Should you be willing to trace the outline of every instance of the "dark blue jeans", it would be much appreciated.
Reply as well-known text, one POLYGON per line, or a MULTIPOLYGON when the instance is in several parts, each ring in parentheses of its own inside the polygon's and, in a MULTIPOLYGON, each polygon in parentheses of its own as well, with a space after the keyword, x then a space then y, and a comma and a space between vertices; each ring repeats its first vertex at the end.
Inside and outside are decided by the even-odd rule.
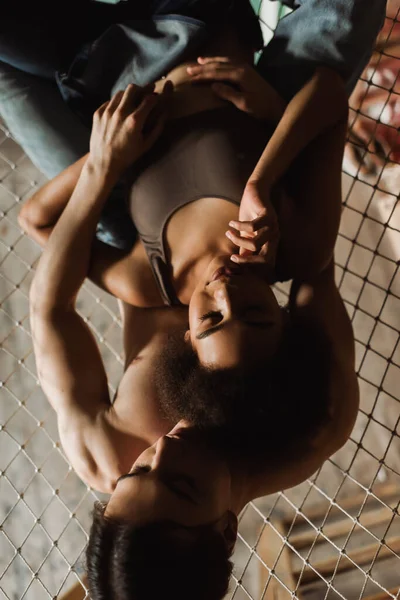
MULTIPOLYGON (((170 23, 170 34, 163 56, 169 58, 174 41, 174 17, 181 15, 181 21, 193 20, 187 26, 196 38, 196 27, 218 28, 221 22, 232 22, 238 25, 238 32, 256 49, 260 42, 260 28, 248 0, 129 0, 114 6, 95 3, 88 0, 58 0, 51 15, 47 8, 41 12, 39 0, 34 3, 35 14, 23 17, 5 15, 3 7, 0 24, 0 113, 15 138, 35 164, 49 177, 53 177, 88 151, 90 129, 81 123, 64 102, 54 82, 54 71, 66 68, 81 46, 96 40, 113 24, 152 17, 161 17, 170 23)), ((297 9, 279 21, 273 40, 263 50, 257 69, 277 90, 288 101, 301 89, 317 65, 325 64, 343 74, 349 95, 370 57, 374 42, 384 19, 386 0, 369 0, 367 8, 364 0, 289 0, 297 9)), ((102 240, 117 245, 126 245, 126 239, 130 240, 133 224, 128 216, 120 190, 107 206, 99 226, 106 233, 102 240), (131 229, 126 234, 124 228, 131 229)), ((147 53, 147 67, 155 64, 151 46, 155 39, 149 35, 141 45, 147 53)), ((184 34, 178 41, 177 62, 187 41, 184 34)), ((112 64, 112 53, 106 53, 105 67, 112 64)), ((146 80, 153 81, 161 75, 157 71, 157 76, 146 80)), ((134 75, 140 75, 141 63, 134 75)), ((96 87, 99 76, 93 78, 96 87)), ((128 81, 141 81, 137 77, 128 81)))
MULTIPOLYGON (((212 27, 230 20, 241 24, 241 34, 262 43, 262 38, 257 19, 248 0, 133 0, 129 0, 116 5, 108 5, 86 0, 60 0, 54 10, 35 1, 34 14, 30 15, 24 10, 22 18, 14 8, 14 13, 2 14, 0 25, 0 113, 14 137, 18 141, 32 161, 48 178, 52 178, 86 153, 89 148, 90 128, 80 121, 64 102, 55 83, 55 72, 67 69, 73 59, 82 47, 89 45, 113 24, 172 14, 181 15, 207 23, 212 27)), ((113 191, 100 219, 96 235, 101 241, 120 248, 130 248, 138 235, 128 212, 126 202, 126 191, 122 181, 113 191)))
POLYGON ((94 41, 112 24, 141 19, 146 19, 156 16, 177 14, 197 19, 211 25, 232 21, 239 24, 244 30, 243 34, 248 40, 256 36, 262 47, 262 40, 258 26, 258 20, 251 7, 249 0, 142 0, 125 0, 116 5, 110 5, 90 0, 72 0, 68 2, 57 0, 57 10, 51 10, 45 3, 42 8, 36 1, 34 15, 29 15, 24 8, 22 17, 18 12, 8 10, 2 17, 0 24, 0 61, 15 67, 27 73, 53 80, 55 71, 66 69, 74 56, 83 44, 94 41))

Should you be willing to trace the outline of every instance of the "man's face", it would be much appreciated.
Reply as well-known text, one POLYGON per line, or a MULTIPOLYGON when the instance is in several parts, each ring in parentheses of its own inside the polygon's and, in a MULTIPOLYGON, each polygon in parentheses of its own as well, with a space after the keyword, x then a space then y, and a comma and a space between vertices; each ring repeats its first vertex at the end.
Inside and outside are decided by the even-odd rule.
POLYGON ((167 435, 161 438, 141 455, 134 464, 130 472, 120 478, 107 506, 106 515, 117 519, 130 521, 134 524, 146 524, 154 521, 169 520, 186 527, 193 527, 219 520, 229 510, 231 477, 227 463, 216 455, 199 435, 193 435, 190 429, 183 429, 178 425, 167 435))

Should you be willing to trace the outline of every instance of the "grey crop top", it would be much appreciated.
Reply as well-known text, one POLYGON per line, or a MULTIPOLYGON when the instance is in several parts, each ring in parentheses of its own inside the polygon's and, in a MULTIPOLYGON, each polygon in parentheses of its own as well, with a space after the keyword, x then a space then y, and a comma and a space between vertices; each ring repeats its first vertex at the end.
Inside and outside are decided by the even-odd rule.
POLYGON ((198 113, 167 122, 163 134, 151 150, 136 163, 133 170, 130 203, 131 215, 145 248, 156 280, 165 303, 169 305, 179 305, 171 280, 171 268, 167 261, 164 245, 164 233, 167 222, 177 210, 189 203, 205 197, 213 197, 225 199, 239 205, 246 184, 271 135, 270 127, 232 106, 228 106, 198 113))

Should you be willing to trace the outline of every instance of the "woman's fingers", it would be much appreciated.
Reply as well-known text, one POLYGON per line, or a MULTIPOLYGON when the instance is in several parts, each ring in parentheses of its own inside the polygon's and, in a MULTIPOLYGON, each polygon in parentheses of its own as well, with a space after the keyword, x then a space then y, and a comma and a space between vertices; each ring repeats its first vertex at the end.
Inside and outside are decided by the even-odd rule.
POLYGON ((247 255, 243 255, 234 254, 229 259, 239 264, 260 265, 264 265, 269 264, 265 256, 257 255, 253 254, 251 255, 245 254, 247 255))
POLYGON ((254 226, 254 221, 229 221, 229 226, 241 232, 251 233, 255 233, 256 229, 255 224, 254 226))
POLYGON ((192 76, 192 81, 226 80, 228 80, 237 83, 242 79, 243 71, 241 67, 234 67, 230 64, 228 65, 215 63, 211 63, 206 65, 190 67, 187 68, 188 73, 192 76))
POLYGON ((229 58, 225 56, 226 57, 198 57, 197 61, 201 64, 208 64, 212 62, 229 63, 233 63, 232 59, 229 58))
POLYGON ((240 110, 245 111, 246 107, 246 102, 243 93, 234 89, 232 86, 226 84, 220 83, 214 83, 211 87, 215 94, 220 98, 229 102, 230 102, 240 110))
POLYGON ((231 231, 227 231, 226 235, 233 243, 242 248, 254 252, 259 252, 264 244, 265 244, 273 238, 273 232, 267 227, 263 227, 256 232, 252 234, 246 233, 245 236, 241 235, 240 236, 240 232, 231 231))
POLYGON ((275 230, 276 220, 277 219, 268 217, 268 215, 264 214, 249 221, 230 221, 229 226, 241 232, 251 233, 255 233, 264 227, 268 227, 272 230, 275 230))
POLYGON ((257 251, 257 245, 255 241, 251 239, 243 237, 234 233, 231 231, 227 231, 225 235, 236 245, 242 248, 255 252, 257 251))

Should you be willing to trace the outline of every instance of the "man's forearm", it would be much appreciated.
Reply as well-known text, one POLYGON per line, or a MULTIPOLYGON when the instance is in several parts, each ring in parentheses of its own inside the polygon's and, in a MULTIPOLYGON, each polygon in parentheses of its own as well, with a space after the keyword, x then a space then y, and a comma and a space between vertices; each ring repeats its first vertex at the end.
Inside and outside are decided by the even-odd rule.
POLYGON ((338 122, 347 118, 348 104, 344 85, 339 75, 324 67, 318 69, 313 77, 298 93, 289 104, 280 122, 265 149, 249 180, 264 183, 269 187, 275 183, 283 176, 294 160, 307 145, 320 134, 338 122))
POLYGON ((89 160, 83 168, 73 194, 56 225, 42 255, 31 289, 31 299, 37 305, 45 309, 60 306, 65 308, 73 304, 77 294, 89 270, 91 248, 98 220, 104 204, 116 182, 115 177, 107 175, 94 166, 89 160))

